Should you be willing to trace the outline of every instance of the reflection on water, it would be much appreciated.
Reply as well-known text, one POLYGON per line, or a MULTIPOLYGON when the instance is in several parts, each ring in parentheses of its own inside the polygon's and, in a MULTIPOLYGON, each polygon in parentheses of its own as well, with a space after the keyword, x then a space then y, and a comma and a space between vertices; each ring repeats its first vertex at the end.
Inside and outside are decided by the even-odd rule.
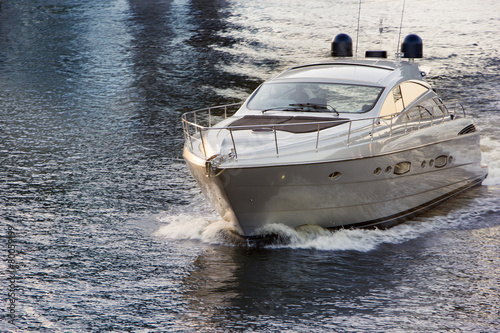
MULTIPOLYGON (((207 52, 207 43, 193 43, 192 39, 212 41, 224 17, 214 19, 212 13, 197 3, 175 3, 167 1, 118 1, 111 4, 81 3, 49 5, 20 1, 3 5, 0 28, 2 111, 3 134, 1 147, 5 162, 1 172, 6 178, 4 195, 10 203, 21 203, 30 197, 45 199, 48 205, 79 207, 100 206, 104 211, 110 208, 132 210, 164 209, 167 203, 185 202, 185 193, 192 183, 179 180, 177 168, 171 161, 180 159, 182 139, 178 118, 182 109, 219 102, 223 99, 208 88, 211 78, 224 76, 213 64, 218 55, 207 52), (210 21, 210 28, 198 28, 210 21)), ((181 170, 182 180, 188 174, 181 170)), ((219 11, 218 7, 212 7, 212 11, 219 11)))
POLYGON ((495 316, 495 308, 476 307, 478 303, 491 304, 493 295, 498 295, 494 281, 500 270, 492 268, 487 261, 499 256, 481 251, 484 245, 499 236, 499 227, 476 232, 472 243, 465 232, 446 231, 443 236, 432 236, 425 239, 417 239, 401 245, 385 244, 373 252, 344 251, 327 252, 311 250, 298 251, 294 249, 251 249, 236 247, 213 246, 198 257, 192 264, 191 274, 183 280, 187 308, 183 317, 188 327, 205 331, 221 329, 232 330, 306 330, 320 331, 342 327, 342 331, 372 330, 375 321, 377 330, 385 331, 395 329, 403 331, 436 331, 453 328, 474 329, 475 323, 465 321, 458 325, 454 318, 465 319, 469 316, 481 319, 485 324, 484 328, 493 329, 498 320, 495 316), (465 249, 461 251, 442 251, 442 247, 454 248, 458 247, 465 249), (473 276, 467 274, 472 268, 473 276))
MULTIPOLYGON (((465 318, 469 315, 483 318, 493 324, 496 319, 494 309, 479 309, 474 305, 480 302, 491 304, 491 295, 496 293, 494 282, 497 272, 486 269, 489 263, 476 262, 475 254, 471 255, 469 250, 456 253, 429 252, 430 243, 444 241, 443 246, 455 246, 457 233, 449 230, 444 238, 432 237, 424 241, 412 241, 402 246, 384 245, 377 251, 366 253, 351 251, 326 253, 313 251, 299 251, 290 249, 274 250, 254 250, 226 247, 213 247, 198 257, 193 264, 192 273, 183 281, 186 292, 187 309, 186 320, 192 328, 236 330, 240 329, 261 330, 269 329, 275 322, 282 330, 290 329, 294 330, 309 329, 320 331, 334 327, 343 327, 343 331, 369 330, 373 328, 373 321, 377 322, 377 329, 384 331, 397 327, 401 331, 440 330, 445 328, 457 327, 453 317, 465 318), (467 276, 459 272, 472 263, 477 275, 467 276), (416 317, 417 323, 404 318, 416 317), (464 283, 470 284, 470 288, 464 288, 464 283), (477 283, 477 278, 485 283, 477 283)), ((484 247, 481 243, 498 236, 500 229, 496 228, 488 231, 484 236, 471 243, 458 235, 464 246, 475 250, 484 247)), ((491 254, 479 255, 483 258, 492 258, 491 254)), ((463 327, 474 328, 472 323, 463 327)))

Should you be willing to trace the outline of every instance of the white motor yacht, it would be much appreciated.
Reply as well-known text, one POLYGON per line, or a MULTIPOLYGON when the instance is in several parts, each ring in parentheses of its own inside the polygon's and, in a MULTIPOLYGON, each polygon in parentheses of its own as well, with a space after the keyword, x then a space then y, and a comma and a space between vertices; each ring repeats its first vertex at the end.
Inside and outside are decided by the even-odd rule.
POLYGON ((267 81, 257 88, 244 103, 213 107, 183 114, 182 121, 185 138, 184 157, 196 181, 224 219, 233 223, 241 236, 257 236, 266 233, 266 226, 277 223, 293 227, 316 225, 326 228, 387 228, 412 218, 434 207, 450 197, 481 183, 487 175, 487 167, 481 164, 480 135, 472 119, 458 102, 444 103, 426 81, 414 58, 422 58, 422 40, 416 35, 408 35, 402 44, 402 53, 393 61, 387 60, 386 51, 368 51, 364 60, 352 59, 352 42, 349 36, 339 33, 332 43, 333 61, 293 67, 267 81))

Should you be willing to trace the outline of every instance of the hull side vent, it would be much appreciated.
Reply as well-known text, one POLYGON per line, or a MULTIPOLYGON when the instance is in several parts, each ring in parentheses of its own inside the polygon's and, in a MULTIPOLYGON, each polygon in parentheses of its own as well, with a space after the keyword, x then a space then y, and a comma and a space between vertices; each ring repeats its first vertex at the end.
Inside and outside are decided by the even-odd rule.
POLYGON ((458 135, 462 135, 470 133, 476 132, 476 128, 474 124, 470 124, 461 130, 458 134, 458 135))

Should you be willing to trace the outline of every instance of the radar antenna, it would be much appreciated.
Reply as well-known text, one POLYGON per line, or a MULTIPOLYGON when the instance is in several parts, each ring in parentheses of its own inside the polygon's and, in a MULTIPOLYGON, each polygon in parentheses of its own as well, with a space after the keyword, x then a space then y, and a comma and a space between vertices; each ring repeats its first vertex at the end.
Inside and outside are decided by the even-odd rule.
POLYGON ((383 24, 383 18, 380 19, 379 28, 379 32, 380 36, 379 36, 380 38, 379 45, 382 45, 382 34, 384 29, 383 24))
POLYGON ((361 4, 361 2, 363 1, 361 0, 359 2, 358 18, 357 27, 356 43, 355 52, 355 56, 357 59, 358 43, 359 38, 360 22, 361 4))
POLYGON ((400 59, 401 58, 400 49, 400 45, 401 35, 403 20, 405 4, 405 0, 403 0, 403 4, 401 16, 401 20, 400 24, 398 40, 397 43, 398 43, 397 46, 396 59, 400 59))

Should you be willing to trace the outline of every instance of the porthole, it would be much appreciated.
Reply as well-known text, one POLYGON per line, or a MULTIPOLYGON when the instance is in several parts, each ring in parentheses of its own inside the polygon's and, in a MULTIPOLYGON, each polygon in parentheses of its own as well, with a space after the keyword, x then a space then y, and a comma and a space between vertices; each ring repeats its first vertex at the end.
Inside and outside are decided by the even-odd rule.
POLYGON ((421 168, 425 168, 427 164, 428 163, 424 160, 421 164, 421 168))
POLYGON ((445 155, 440 155, 442 156, 438 156, 435 160, 435 167, 437 168, 441 168, 446 166, 448 162, 448 157, 445 155))
POLYGON ((392 171, 392 167, 391 166, 388 166, 387 168, 386 166, 385 173, 388 174, 392 171))
POLYGON ((402 175, 408 173, 411 169, 411 162, 404 161, 406 162, 400 162, 395 165, 394 170, 394 174, 398 175, 402 175))
POLYGON ((341 173, 339 172, 334 172, 330 174, 329 177, 331 180, 335 180, 340 178, 341 177, 341 173))
POLYGON ((382 171, 383 170, 379 167, 378 167, 374 170, 374 174, 376 175, 380 175, 382 171))
POLYGON ((434 161, 432 158, 429 162, 429 166, 432 167, 434 165, 434 161))

